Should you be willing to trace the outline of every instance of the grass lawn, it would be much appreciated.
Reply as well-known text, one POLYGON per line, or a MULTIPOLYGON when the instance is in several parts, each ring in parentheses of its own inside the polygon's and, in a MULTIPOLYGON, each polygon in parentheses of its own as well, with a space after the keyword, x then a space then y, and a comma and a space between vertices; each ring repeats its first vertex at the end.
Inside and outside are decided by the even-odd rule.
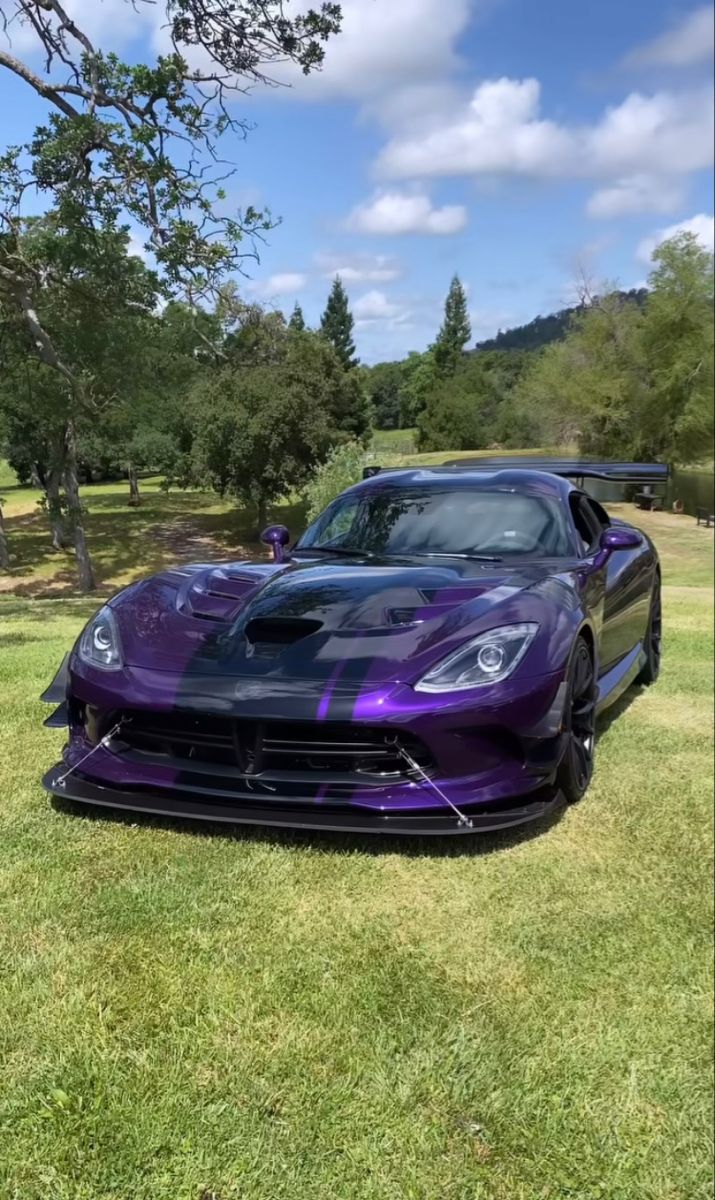
MULTIPOLYGON (((426 844, 237 832, 142 819, 132 822, 52 807, 37 780, 61 749, 62 734, 40 728, 47 710, 36 699, 95 603, 72 595, 67 559, 46 551, 33 493, 0 482, 16 566, 0 599, 0 760, 3 782, 0 841, 0 1198, 7 1200, 705 1200, 711 1196, 712 532, 666 514, 637 514, 660 546, 664 568, 666 660, 658 686, 629 696, 600 735, 596 776, 588 798, 538 835, 426 844)), ((170 559, 253 550, 242 515, 208 494, 163 495, 155 481, 145 486, 146 504, 134 513, 118 485, 88 489, 89 527, 104 591, 170 559)))

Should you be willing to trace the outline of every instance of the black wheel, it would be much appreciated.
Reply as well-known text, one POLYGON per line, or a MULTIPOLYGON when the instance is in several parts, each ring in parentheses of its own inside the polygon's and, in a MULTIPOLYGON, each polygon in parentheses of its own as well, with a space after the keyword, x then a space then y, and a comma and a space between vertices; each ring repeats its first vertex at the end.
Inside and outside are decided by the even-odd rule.
POLYGON ((660 670, 662 646, 662 624, 661 591, 660 578, 656 577, 652 595, 648 625, 644 645, 647 660, 636 679, 636 683, 646 686, 653 684, 658 678, 660 670))
POLYGON ((573 803, 581 799, 590 784, 594 767, 596 704, 597 691, 594 661, 590 648, 583 638, 579 638, 574 649, 569 669, 568 684, 563 723, 565 746, 557 777, 557 784, 568 803, 573 803))

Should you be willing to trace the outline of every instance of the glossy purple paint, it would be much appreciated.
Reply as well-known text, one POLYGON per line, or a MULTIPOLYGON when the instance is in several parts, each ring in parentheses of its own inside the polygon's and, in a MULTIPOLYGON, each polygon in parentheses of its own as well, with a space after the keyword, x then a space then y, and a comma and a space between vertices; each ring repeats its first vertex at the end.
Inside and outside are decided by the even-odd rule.
POLYGON ((284 561, 284 549, 288 544, 290 540, 290 533, 286 526, 282 525, 273 525, 266 528, 261 535, 261 541, 271 547, 273 551, 274 559, 278 564, 284 561))
MULTIPOLYGON (((431 778, 453 803, 475 814, 516 798, 533 796, 553 782, 559 760, 566 676, 575 639, 582 632, 592 643, 603 688, 598 702, 604 708, 639 670, 657 559, 649 540, 623 524, 609 526, 595 552, 580 554, 571 510, 576 489, 565 481, 537 472, 502 471, 486 477, 491 486, 517 487, 558 497, 575 547, 570 559, 486 563, 454 559, 434 563, 341 558, 294 551, 281 561, 289 533, 278 525, 263 534, 277 562, 200 564, 170 570, 125 589, 110 601, 119 628, 124 664, 120 671, 100 671, 71 654, 68 679, 70 733, 63 769, 75 767, 97 742, 95 714, 101 732, 120 711, 229 718, 234 722, 295 723, 328 729, 380 730, 388 741, 417 737, 433 763, 431 778), (537 623, 538 634, 512 675, 503 682, 445 694, 417 692, 414 685, 430 667, 479 634, 503 625, 537 623), (299 620, 308 632, 266 652, 259 630, 299 620)), ((317 780, 293 811, 277 785, 236 769, 207 788, 190 763, 124 752, 120 737, 99 746, 77 776, 76 797, 110 803, 114 794, 127 806, 154 811, 184 811, 196 817, 218 807, 228 820, 256 820, 256 804, 268 823, 356 827, 350 822, 372 814, 378 828, 398 828, 403 817, 440 819, 439 832, 455 825, 433 785, 408 773, 367 785, 354 778, 347 794, 317 780)), ((483 487, 485 477, 418 471, 413 477, 458 486, 483 487)), ((359 484, 355 490, 400 487, 400 481, 386 474, 359 484)), ((45 778, 50 791, 73 795, 72 781, 58 786, 59 767, 45 778)))

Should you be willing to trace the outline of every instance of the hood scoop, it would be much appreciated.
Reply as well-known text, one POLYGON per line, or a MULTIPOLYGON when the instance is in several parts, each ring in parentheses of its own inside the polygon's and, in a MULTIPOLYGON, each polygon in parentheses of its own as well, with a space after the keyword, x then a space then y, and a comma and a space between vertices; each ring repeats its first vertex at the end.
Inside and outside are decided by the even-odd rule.
POLYGON ((177 599, 177 608, 182 614, 207 621, 225 623, 233 620, 249 595, 260 587, 263 580, 259 577, 231 573, 221 568, 205 569, 192 575, 180 589, 177 599))

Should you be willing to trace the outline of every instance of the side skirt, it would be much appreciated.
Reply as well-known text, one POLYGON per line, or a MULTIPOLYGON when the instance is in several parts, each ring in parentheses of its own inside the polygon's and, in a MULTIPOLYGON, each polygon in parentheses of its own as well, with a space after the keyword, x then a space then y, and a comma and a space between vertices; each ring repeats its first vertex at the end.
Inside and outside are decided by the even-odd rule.
POLYGON ((598 680, 598 697, 596 711, 599 714, 616 702, 632 683, 638 675, 646 660, 646 656, 642 644, 639 644, 598 680))

